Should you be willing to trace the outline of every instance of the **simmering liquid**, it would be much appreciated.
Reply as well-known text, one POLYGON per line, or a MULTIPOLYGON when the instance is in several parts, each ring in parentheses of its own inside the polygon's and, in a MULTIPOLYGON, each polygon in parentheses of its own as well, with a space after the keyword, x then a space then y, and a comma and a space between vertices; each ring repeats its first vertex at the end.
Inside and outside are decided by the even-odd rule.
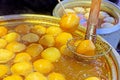
MULTIPOLYGON (((88 62, 82 61, 80 61, 76 60, 72 54, 71 56, 71 52, 67 52, 67 56, 66 54, 65 56, 63 52, 60 57, 57 61, 53 62, 50 62, 53 64, 54 68, 49 72, 45 74, 42 74, 46 77, 47 79, 47 77, 50 73, 54 72, 62 74, 65 78, 67 80, 83 80, 87 78, 88 77, 94 76, 102 79, 103 80, 108 80, 110 75, 108 74, 110 73, 108 64, 105 58, 103 57, 93 61, 88 62)), ((32 39, 33 41, 26 40, 22 39, 24 35, 28 34, 29 33, 33 33, 32 31, 31 29, 36 25, 27 24, 23 24, 25 25, 18 24, 17 26, 11 27, 5 27, 8 29, 8 33, 2 37, 1 38, 1 39, 5 39, 6 41, 6 38, 4 38, 6 35, 12 32, 18 33, 20 36, 20 40, 17 41, 17 38, 16 41, 21 43, 25 45, 27 47, 23 50, 22 50, 19 52, 14 52, 15 54, 14 58, 13 58, 6 62, 2 63, 0 63, 0 65, 3 64, 3 65, 7 65, 9 67, 9 71, 1 77, 0 76, 0 80, 3 80, 4 78, 13 74, 11 71, 11 67, 15 64, 14 60, 17 54, 21 53, 20 52, 26 52, 26 50, 30 44, 34 43, 39 44, 40 44, 39 40, 42 36, 46 34, 46 33, 39 35, 41 34, 34 33, 35 34, 39 36, 38 42, 37 40, 36 42, 37 38, 36 38, 34 42, 34 39, 32 39), (19 27, 19 30, 18 27, 19 26, 21 26, 22 28, 19 27), (28 26, 30 27, 25 27, 28 26)), ((43 57, 41 57, 41 52, 36 56, 32 57, 32 58, 29 62, 33 65, 33 64, 36 60, 43 59, 43 57)), ((44 50, 50 47, 43 45, 42 44, 43 50, 44 50)), ((59 50, 60 50, 58 46, 52 45, 52 47, 54 47, 58 49, 59 50)), ((21 75, 20 75, 23 79, 24 80, 26 78, 26 74, 25 76, 21 75)), ((7 45, 3 48, 1 49, 7 49, 5 50, 9 49, 5 47, 11 42, 7 43, 7 45)), ((32 72, 36 72, 36 69, 35 71, 33 66, 33 70, 32 72)), ((28 36, 27 40, 29 38, 28 36)))

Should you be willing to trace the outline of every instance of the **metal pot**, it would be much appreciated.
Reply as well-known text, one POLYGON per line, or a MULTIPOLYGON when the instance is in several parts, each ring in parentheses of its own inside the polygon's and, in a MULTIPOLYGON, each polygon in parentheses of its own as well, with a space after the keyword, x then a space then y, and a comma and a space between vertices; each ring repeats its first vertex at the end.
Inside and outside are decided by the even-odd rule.
MULTIPOLYGON (((116 25, 114 27, 106 28, 101 28, 97 29, 97 34, 98 34, 108 41, 112 46, 116 49, 120 39, 119 33, 120 35, 120 17, 119 19, 120 13, 120 8, 115 4, 109 1, 102 1, 101 7, 101 11, 102 10, 108 13, 116 19, 117 21, 116 25)), ((67 8, 80 7, 90 7, 91 3, 91 1, 89 0, 64 0, 66 1, 62 1, 62 3, 66 9, 67 8)), ((53 11, 53 16, 60 17, 63 15, 63 12, 61 7, 60 4, 57 4, 53 11)))
MULTIPOLYGON (((24 14, 20 14, 22 15, 14 15, 4 16, 0 16, 0 25, 4 25, 8 26, 9 25, 13 25, 22 23, 26 23, 39 24, 49 26, 47 25, 52 26, 59 26, 59 22, 60 18, 50 17, 52 16, 38 15, 24 14)), ((105 57, 109 65, 110 71, 110 80, 120 80, 120 64, 119 60, 120 62, 120 57, 119 55, 113 47, 111 45, 112 49, 113 50, 111 50, 109 55, 105 55, 105 57)), ((85 34, 85 29, 81 27, 78 28, 80 29, 78 29, 81 35, 85 34)), ((104 40, 107 44, 108 45, 110 46, 110 44, 105 41, 102 37, 99 37, 99 40, 104 42, 104 40)), ((101 46, 104 46, 104 43, 101 43, 101 46)))

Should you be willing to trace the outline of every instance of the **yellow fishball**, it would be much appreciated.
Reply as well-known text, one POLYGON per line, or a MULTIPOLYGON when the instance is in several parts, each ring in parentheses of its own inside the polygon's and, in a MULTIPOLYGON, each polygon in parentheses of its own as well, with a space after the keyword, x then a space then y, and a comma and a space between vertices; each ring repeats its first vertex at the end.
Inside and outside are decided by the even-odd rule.
POLYGON ((7 49, 13 52, 20 52, 26 49, 26 46, 24 44, 14 41, 15 42, 11 42, 6 46, 6 50, 7 49))
POLYGON ((21 76, 17 75, 11 75, 6 77, 2 80, 23 80, 23 78, 21 76))
POLYGON ((14 63, 19 62, 25 62, 23 61, 29 62, 32 58, 31 57, 28 53, 24 52, 20 53, 18 53, 14 59, 14 63))
POLYGON ((11 68, 11 71, 13 74, 26 76, 27 75, 33 71, 33 68, 31 63, 27 62, 17 62, 19 63, 15 63, 11 68))
POLYGON ((49 61, 44 59, 40 59, 38 60, 33 63, 34 69, 38 72, 45 74, 50 72, 50 70, 51 72, 54 67, 53 64, 49 61))
POLYGON ((39 40, 39 36, 37 34, 31 33, 27 33, 29 34, 24 35, 21 39, 24 41, 32 43, 33 42, 37 42, 39 40))
POLYGON ((58 36, 56 36, 55 41, 56 44, 54 45, 58 46, 58 47, 66 44, 68 40, 73 38, 72 35, 72 34, 65 32, 61 32, 63 33, 58 34, 58 36))
POLYGON ((60 50, 61 54, 71 57, 73 57, 74 56, 72 52, 67 48, 67 45, 64 45, 60 47, 60 50))
POLYGON ((21 34, 26 34, 30 32, 31 26, 32 25, 24 24, 18 24, 15 28, 14 30, 18 33, 21 34))
POLYGON ((66 80, 64 76, 63 75, 59 73, 53 72, 54 73, 50 73, 48 76, 48 80, 66 80))
POLYGON ((4 65, 0 64, 0 77, 3 77, 6 73, 7 75, 7 73, 9 69, 7 65, 4 65))
POLYGON ((54 46, 55 42, 54 37, 51 35, 45 34, 47 35, 42 36, 39 41, 40 44, 46 47, 49 47, 54 46))
POLYGON ((36 34, 40 35, 40 36, 46 33, 46 27, 39 25, 34 25, 36 26, 32 27, 31 31, 36 34))
POLYGON ((67 13, 67 16, 65 13, 61 18, 60 23, 59 23, 61 28, 65 31, 68 32, 73 32, 78 28, 80 19, 77 15, 76 13, 67 13))
POLYGON ((84 80, 102 80, 100 78, 96 77, 89 77, 84 80))
POLYGON ((8 29, 4 26, 0 26, 0 37, 2 37, 8 33, 8 29))
POLYGON ((76 52, 83 55, 88 56, 95 56, 95 52, 96 48, 94 44, 91 40, 85 40, 81 41, 79 45, 76 47, 76 52))
POLYGON ((26 76, 25 80, 47 80, 47 78, 42 74, 38 72, 33 72, 31 73, 27 76, 26 76))
POLYGON ((61 55, 60 51, 56 48, 54 47, 50 47, 46 49, 41 53, 42 58, 46 59, 52 62, 56 62, 60 59, 61 55))
POLYGON ((33 57, 35 57, 39 55, 43 50, 43 47, 39 44, 33 43, 31 44, 27 47, 26 52, 33 57))
POLYGON ((67 54, 69 50, 67 50, 67 45, 64 45, 60 47, 60 50, 61 54, 66 55, 67 54))
POLYGON ((5 63, 12 59, 15 55, 14 53, 8 50, 4 49, 0 49, 0 63, 5 63))
POLYGON ((4 48, 7 44, 7 41, 4 39, 0 39, 0 48, 4 48))
POLYGON ((9 33, 6 35, 4 37, 7 42, 18 41, 20 41, 20 35, 19 34, 15 32, 10 32, 12 33, 9 33))
POLYGON ((76 40, 74 44, 75 47, 76 45, 76 47, 84 40, 76 40))
POLYGON ((63 31, 62 30, 60 27, 55 26, 51 26, 47 28, 46 33, 46 34, 50 34, 51 35, 56 36, 63 31))

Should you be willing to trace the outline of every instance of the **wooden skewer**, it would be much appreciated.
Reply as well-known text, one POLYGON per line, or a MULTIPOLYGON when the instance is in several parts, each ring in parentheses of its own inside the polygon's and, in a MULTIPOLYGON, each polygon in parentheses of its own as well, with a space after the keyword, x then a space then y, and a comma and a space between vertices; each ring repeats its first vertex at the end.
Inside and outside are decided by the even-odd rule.
POLYGON ((66 12, 64 7, 60 0, 57 1, 60 3, 60 4, 65 14, 67 15, 67 12, 66 12))
POLYGON ((99 18, 98 20, 99 16, 99 13, 101 4, 101 0, 92 0, 92 4, 91 5, 89 18, 87 24, 87 29, 85 39, 87 39, 92 40, 95 44, 96 38, 96 30, 98 22, 99 18))

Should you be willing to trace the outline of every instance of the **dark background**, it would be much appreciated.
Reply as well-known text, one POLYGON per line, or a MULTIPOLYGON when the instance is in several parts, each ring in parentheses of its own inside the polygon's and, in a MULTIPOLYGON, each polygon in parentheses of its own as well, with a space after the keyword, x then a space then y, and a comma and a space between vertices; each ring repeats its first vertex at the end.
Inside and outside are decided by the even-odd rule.
POLYGON ((0 0, 0 15, 4 15, 15 14, 30 13, 43 14, 51 14, 53 9, 58 2, 56 1, 58 0, 0 0))

